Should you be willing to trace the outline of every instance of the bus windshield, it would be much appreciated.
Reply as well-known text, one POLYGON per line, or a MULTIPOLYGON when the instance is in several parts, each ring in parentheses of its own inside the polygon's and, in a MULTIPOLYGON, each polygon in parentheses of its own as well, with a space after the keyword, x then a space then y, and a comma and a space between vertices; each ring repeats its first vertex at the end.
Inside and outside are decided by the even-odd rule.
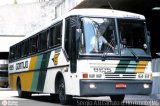
POLYGON ((80 53, 83 54, 91 55, 98 54, 107 53, 111 55, 116 55, 115 51, 114 53, 114 48, 116 45, 117 44, 116 39, 115 21, 115 20, 111 18, 82 18, 82 20, 83 26, 82 24, 83 33, 81 39, 82 39, 81 42, 80 53))
POLYGON ((80 55, 104 55, 104 53, 108 56, 112 56, 117 55, 126 56, 145 57, 146 57, 150 56, 148 43, 147 42, 146 35, 145 22, 141 20, 125 19, 118 19, 115 22, 115 18, 90 18, 86 17, 81 19, 82 21, 82 33, 80 39, 80 55), (117 29, 116 27, 116 23, 117 21, 117 29))
POLYGON ((134 54, 135 52, 135 55, 140 56, 149 56, 149 48, 146 37, 147 37, 145 32, 146 32, 145 26, 145 22, 141 20, 137 20, 123 19, 118 19, 118 30, 120 38, 120 47, 121 55, 124 56, 130 56, 134 54), (126 48, 123 48, 124 47, 126 48))

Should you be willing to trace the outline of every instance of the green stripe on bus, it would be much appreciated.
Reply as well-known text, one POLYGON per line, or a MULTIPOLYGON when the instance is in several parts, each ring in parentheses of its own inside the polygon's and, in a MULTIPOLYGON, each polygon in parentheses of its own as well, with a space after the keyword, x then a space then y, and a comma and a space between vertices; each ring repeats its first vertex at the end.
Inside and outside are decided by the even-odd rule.
POLYGON ((121 60, 117 66, 115 72, 116 73, 125 73, 126 72, 126 68, 127 68, 130 62, 131 61, 121 60))
POLYGON ((130 61, 130 62, 127 68, 126 69, 126 73, 135 73, 136 68, 137 64, 138 63, 134 61, 130 61))
POLYGON ((40 75, 39 76, 37 90, 39 91, 43 91, 44 87, 45 80, 46 76, 47 69, 49 61, 50 55, 51 52, 49 52, 45 54, 44 53, 41 66, 40 75))
POLYGON ((39 55, 37 58, 35 70, 36 70, 41 68, 42 58, 43 60, 43 55, 39 55))
POLYGON ((35 70, 33 77, 32 85, 31 90, 32 91, 37 91, 38 80, 40 72, 39 70, 35 70))
POLYGON ((34 65, 36 65, 34 70, 36 70, 34 72, 32 84, 31 90, 34 91, 38 90, 37 89, 38 82, 40 71, 42 61, 43 55, 39 55, 37 58, 36 64, 34 65))

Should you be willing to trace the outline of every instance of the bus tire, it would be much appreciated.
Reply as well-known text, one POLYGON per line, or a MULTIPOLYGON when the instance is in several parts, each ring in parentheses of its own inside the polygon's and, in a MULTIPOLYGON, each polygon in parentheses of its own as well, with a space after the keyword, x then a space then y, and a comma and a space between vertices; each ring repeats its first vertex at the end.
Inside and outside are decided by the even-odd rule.
POLYGON ((62 105, 66 105, 70 103, 71 103, 72 99, 72 96, 70 95, 66 95, 65 90, 65 83, 63 78, 62 77, 59 81, 58 91, 59 89, 58 93, 59 91, 59 100, 62 105))
POLYGON ((53 102, 54 102, 58 103, 59 101, 59 95, 57 94, 50 94, 50 96, 53 102))
POLYGON ((18 96, 21 98, 30 97, 31 95, 31 93, 30 92, 22 91, 21 86, 21 82, 19 78, 17 81, 17 86, 18 96))
POLYGON ((123 102, 123 101, 125 97, 125 95, 111 95, 110 98, 112 102, 123 102))
POLYGON ((6 83, 1 87, 4 88, 8 88, 8 83, 6 83))

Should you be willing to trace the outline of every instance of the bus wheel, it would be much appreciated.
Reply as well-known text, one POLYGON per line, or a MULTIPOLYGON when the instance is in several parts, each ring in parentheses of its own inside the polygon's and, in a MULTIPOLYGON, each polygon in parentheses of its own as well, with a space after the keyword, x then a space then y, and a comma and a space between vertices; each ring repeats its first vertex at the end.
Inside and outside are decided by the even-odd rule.
POLYGON ((8 83, 6 83, 1 87, 4 88, 8 88, 8 83))
POLYGON ((57 94, 50 94, 51 97, 53 102, 57 102, 55 103, 59 102, 59 95, 57 94))
POLYGON ((21 83, 19 79, 17 82, 17 86, 18 94, 20 98, 29 97, 31 96, 31 93, 29 92, 22 91, 21 87, 21 83))
POLYGON ((62 105, 66 105, 70 103, 72 98, 72 96, 68 95, 66 95, 65 90, 65 83, 63 78, 61 78, 59 82, 59 100, 62 105))
POLYGON ((125 96, 126 95, 111 95, 110 98, 112 102, 122 102, 124 100, 125 96))

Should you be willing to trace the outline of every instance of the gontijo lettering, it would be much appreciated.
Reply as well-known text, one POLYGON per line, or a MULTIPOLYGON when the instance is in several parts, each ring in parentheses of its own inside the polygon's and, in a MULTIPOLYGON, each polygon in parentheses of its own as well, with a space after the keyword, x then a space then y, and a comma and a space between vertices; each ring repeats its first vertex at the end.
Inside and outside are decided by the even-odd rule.
POLYGON ((28 61, 23 61, 25 62, 16 63, 16 70, 18 70, 28 68, 28 61))

